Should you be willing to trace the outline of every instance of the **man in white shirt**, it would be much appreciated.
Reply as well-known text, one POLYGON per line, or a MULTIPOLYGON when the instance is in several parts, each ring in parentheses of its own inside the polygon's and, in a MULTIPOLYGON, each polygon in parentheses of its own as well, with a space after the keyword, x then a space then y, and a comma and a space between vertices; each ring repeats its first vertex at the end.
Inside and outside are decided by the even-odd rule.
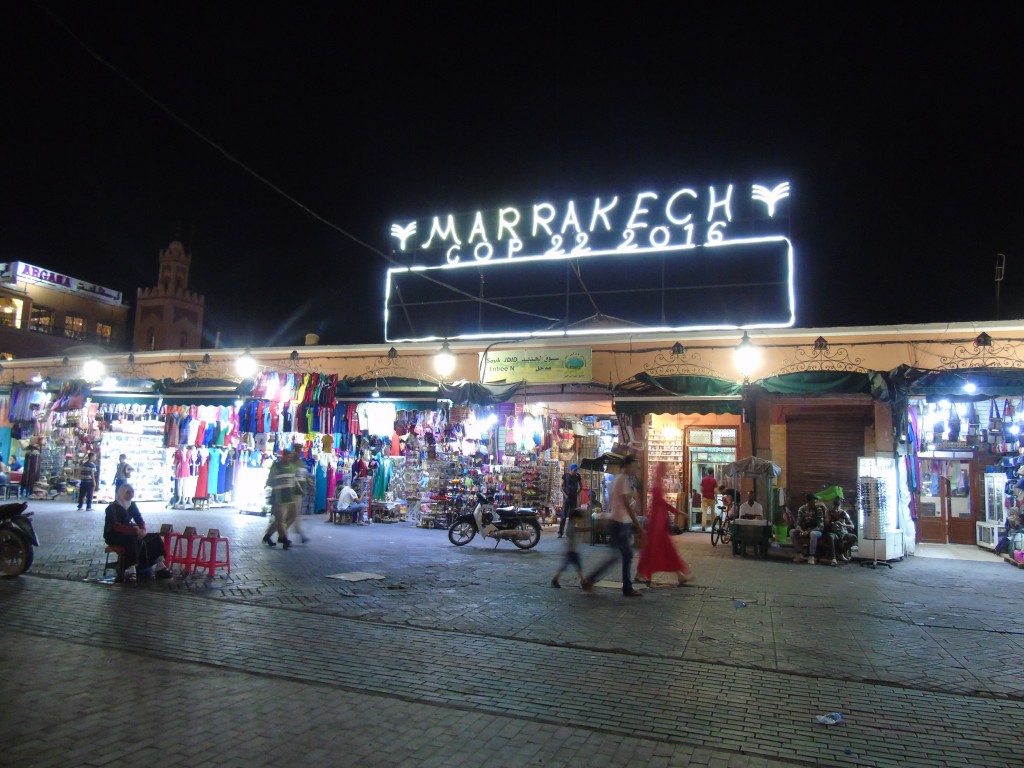
POLYGON ((620 556, 622 560, 622 585, 623 595, 627 597, 639 597, 643 594, 634 589, 631 581, 632 541, 634 528, 639 532, 641 547, 643 540, 643 531, 640 527, 637 516, 641 506, 633 482, 640 467, 632 456, 627 456, 623 462, 621 472, 615 477, 609 494, 610 508, 609 523, 610 545, 614 550, 580 585, 587 592, 604 571, 611 567, 620 556))
POLYGON ((362 512, 366 510, 367 507, 365 503, 359 502, 359 494, 348 485, 344 485, 338 494, 335 506, 335 511, 332 516, 331 522, 337 522, 342 517, 339 513, 343 512, 352 515, 352 520, 353 524, 358 523, 362 512))
POLYGON ((748 492, 747 500, 739 506, 739 515, 740 519, 764 519, 763 506, 756 501, 755 492, 752 490, 748 492))

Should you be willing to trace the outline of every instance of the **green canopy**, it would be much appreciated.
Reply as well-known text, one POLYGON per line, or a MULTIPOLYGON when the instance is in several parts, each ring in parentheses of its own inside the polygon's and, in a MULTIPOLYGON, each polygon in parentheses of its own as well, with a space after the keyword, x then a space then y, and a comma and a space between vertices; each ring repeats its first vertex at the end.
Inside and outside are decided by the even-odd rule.
POLYGON ((848 371, 803 371, 767 377, 756 381, 755 385, 772 394, 872 394, 875 378, 879 374, 848 371))
POLYGON ((736 382, 719 378, 700 376, 653 376, 647 373, 636 373, 633 378, 635 382, 618 389, 615 396, 615 408, 617 413, 632 414, 662 413, 711 414, 740 414, 742 410, 742 385, 736 382))

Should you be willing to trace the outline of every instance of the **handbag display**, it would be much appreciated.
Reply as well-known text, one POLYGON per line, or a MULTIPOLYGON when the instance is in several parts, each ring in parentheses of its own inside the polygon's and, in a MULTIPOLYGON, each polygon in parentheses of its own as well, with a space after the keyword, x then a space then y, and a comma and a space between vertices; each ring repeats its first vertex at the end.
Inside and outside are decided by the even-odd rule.
POLYGON ((948 422, 949 430, 948 440, 952 442, 960 440, 961 422, 960 417, 955 402, 950 407, 951 414, 948 422))
POLYGON ((993 444, 998 443, 1002 438, 1003 421, 999 414, 998 407, 994 398, 990 403, 990 413, 988 443, 993 444))

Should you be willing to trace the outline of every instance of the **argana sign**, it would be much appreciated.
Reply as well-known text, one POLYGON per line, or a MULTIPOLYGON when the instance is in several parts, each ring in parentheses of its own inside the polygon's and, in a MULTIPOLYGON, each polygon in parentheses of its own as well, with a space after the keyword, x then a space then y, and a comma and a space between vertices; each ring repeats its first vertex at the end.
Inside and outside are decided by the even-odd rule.
POLYGON ((665 193, 655 191, 501 207, 392 223, 390 234, 395 258, 401 265, 387 270, 385 336, 388 341, 531 336, 567 336, 577 334, 791 326, 795 320, 792 246, 788 238, 789 182, 746 185, 680 186, 665 193), (708 293, 745 290, 747 310, 738 310, 708 293))

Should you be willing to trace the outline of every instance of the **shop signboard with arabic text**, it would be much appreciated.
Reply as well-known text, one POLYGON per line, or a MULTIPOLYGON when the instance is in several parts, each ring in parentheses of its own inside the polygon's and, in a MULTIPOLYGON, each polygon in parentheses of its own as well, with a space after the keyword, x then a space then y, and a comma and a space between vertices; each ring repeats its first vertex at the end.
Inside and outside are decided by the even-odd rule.
POLYGON ((592 379, 592 349, 580 347, 571 347, 540 350, 492 350, 483 354, 483 383, 519 382, 536 383, 589 383, 592 379))
POLYGON ((795 323, 794 253, 789 234, 790 183, 763 178, 756 183, 678 184, 662 189, 552 201, 538 200, 460 214, 452 213, 396 220, 391 226, 391 261, 385 284, 385 338, 390 341, 535 337, 789 327, 795 323))

